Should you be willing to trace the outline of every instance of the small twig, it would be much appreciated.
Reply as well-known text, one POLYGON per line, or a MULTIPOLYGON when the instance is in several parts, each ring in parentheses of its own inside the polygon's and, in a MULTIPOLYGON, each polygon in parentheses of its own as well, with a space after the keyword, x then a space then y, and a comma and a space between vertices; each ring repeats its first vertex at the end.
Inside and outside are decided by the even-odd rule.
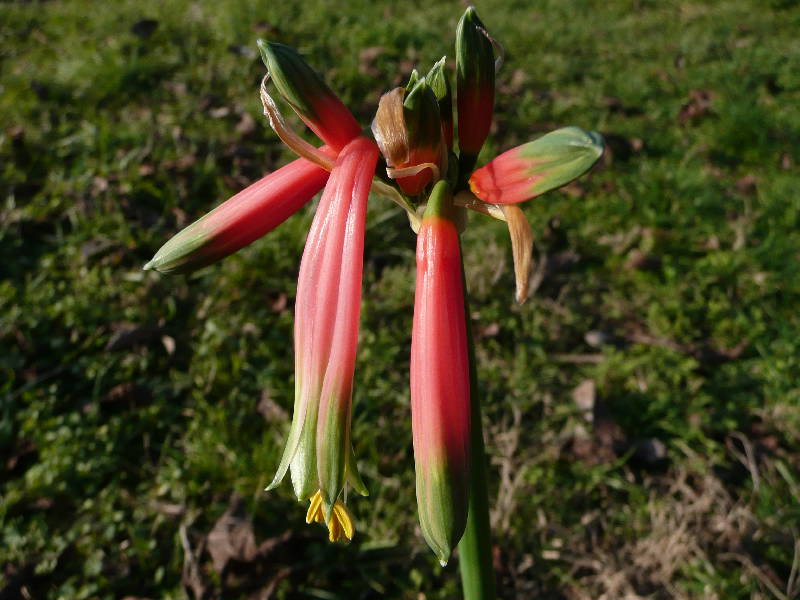
POLYGON ((503 209, 498 205, 485 203, 479 200, 470 191, 462 190, 454 197, 454 204, 494 218, 504 222, 507 220, 503 209))

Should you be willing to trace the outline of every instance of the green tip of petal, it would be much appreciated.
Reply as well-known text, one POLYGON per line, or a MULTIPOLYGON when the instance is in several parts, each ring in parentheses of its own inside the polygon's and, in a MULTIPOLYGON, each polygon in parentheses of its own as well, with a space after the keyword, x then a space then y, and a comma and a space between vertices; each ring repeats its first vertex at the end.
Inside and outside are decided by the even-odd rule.
POLYGON ((440 60, 435 63, 425 78, 429 83, 438 101, 441 100, 450 94, 449 84, 445 70, 446 57, 444 55, 440 60))
POLYGON ((256 42, 258 46, 262 56, 262 58, 265 62, 266 64, 266 59, 265 54, 267 50, 268 45, 268 41, 265 40, 261 38, 258 38, 256 42))
POLYGON ((417 69, 413 69, 409 77, 409 80, 405 87, 407 91, 412 89, 416 84, 419 80, 419 74, 417 69))
POLYGON ((155 270, 155 266, 153 260, 146 262, 146 264, 141 268, 146 271, 151 270, 155 270))

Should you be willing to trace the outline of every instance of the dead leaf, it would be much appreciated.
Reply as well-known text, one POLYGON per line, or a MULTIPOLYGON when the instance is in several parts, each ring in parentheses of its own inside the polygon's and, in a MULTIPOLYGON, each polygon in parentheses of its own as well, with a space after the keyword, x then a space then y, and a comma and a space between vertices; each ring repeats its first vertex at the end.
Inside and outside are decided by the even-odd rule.
POLYGON ((714 93, 710 90, 706 89, 694 89, 689 92, 689 100, 683 104, 679 112, 678 117, 679 122, 682 126, 695 121, 712 114, 712 101, 714 97, 714 93))
POLYGON ((579 182, 574 181, 560 188, 561 191, 574 198, 581 198, 585 196, 586 192, 585 186, 579 182))
POLYGON ((233 493, 229 501, 229 506, 213 527, 207 538, 207 547, 215 569, 221 575, 230 561, 251 562, 255 559, 258 553, 251 520, 245 513, 244 501, 238 494, 233 493))
POLYGON ((161 328, 146 325, 118 324, 117 329, 112 335, 104 348, 110 352, 126 350, 138 345, 147 344, 157 338, 161 332, 161 328))
POLYGON ((511 204, 507 205, 500 205, 506 219, 511 240, 516 286, 516 292, 515 299, 518 304, 522 304, 527 300, 529 293, 529 284, 532 262, 533 234, 528 219, 520 207, 516 205, 511 204))
POLYGON ((595 380, 587 379, 573 389, 572 394, 573 400, 587 421, 591 422, 593 419, 593 413, 597 394, 595 380))
POLYGON ((148 403, 153 400, 153 396, 148 388, 140 384, 132 382, 126 382, 113 387, 100 400, 100 404, 114 404, 127 403, 139 405, 148 403))
POLYGON ((236 132, 243 137, 247 136, 253 133, 256 129, 256 122, 252 116, 247 112, 243 112, 239 121, 235 127, 236 132))
POLYGON ((756 190, 757 184, 757 180, 756 176, 752 174, 749 174, 742 177, 736 181, 736 187, 739 193, 745 195, 752 195, 756 190))
POLYGON ((281 292, 276 299, 272 302, 271 306, 271 310, 276 313, 282 312, 286 309, 288 302, 288 297, 286 293, 281 292))
POLYGON ((166 351, 170 356, 174 354, 176 345, 174 338, 168 335, 161 336, 162 343, 166 351))
POLYGON ((38 458, 38 452, 36 444, 32 441, 23 439, 17 442, 16 446, 6 461, 6 468, 8 472, 23 471, 26 467, 31 465, 38 458))
POLYGON ((372 46, 362 49, 359 53, 359 72, 366 75, 375 76, 380 75, 380 71, 376 66, 376 62, 379 57, 387 51, 384 46, 372 46))
POLYGON ((214 108, 209 110, 209 115, 213 118, 223 118, 228 116, 231 112, 229 107, 224 106, 222 107, 214 108))
POLYGON ((660 258, 644 252, 637 248, 633 248, 630 252, 624 266, 625 269, 630 270, 655 271, 660 269, 662 263, 660 258))
POLYGON ((268 422, 283 422, 288 421, 288 412, 270 398, 270 394, 268 390, 263 390, 257 408, 258 413, 262 415, 268 422))

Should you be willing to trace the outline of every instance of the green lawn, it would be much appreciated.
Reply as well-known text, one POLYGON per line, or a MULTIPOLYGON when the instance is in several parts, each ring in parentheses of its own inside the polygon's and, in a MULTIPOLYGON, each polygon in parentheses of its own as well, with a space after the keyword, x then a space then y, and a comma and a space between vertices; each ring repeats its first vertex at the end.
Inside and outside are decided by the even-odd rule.
MULTIPOLYGON (((351 545, 328 545, 323 528, 307 526, 289 484, 264 494, 282 450, 293 399, 292 314, 298 265, 313 205, 234 257, 190 276, 163 276, 140 268, 172 234, 238 190, 292 158, 269 129, 261 111, 257 84, 265 72, 254 41, 261 36, 298 47, 368 127, 381 94, 453 49, 453 33, 464 3, 139 1, 0 3, 0 593, 1 598, 182 598, 189 598, 449 599, 458 597, 457 566, 439 567, 417 525, 408 399, 408 366, 414 278, 414 236, 400 210, 380 196, 372 200, 367 228, 364 295, 352 425, 356 455, 371 496, 350 501, 358 534, 351 545)), ((503 224, 473 215, 464 242, 485 412, 498 577, 502 599, 787 599, 800 595, 800 207, 800 6, 796 1, 490 0, 477 5, 482 20, 508 52, 498 82, 496 125, 483 159, 565 124, 602 131, 611 149, 596 169, 577 183, 523 205, 536 234, 537 290, 524 306, 515 305, 510 245, 503 224)))

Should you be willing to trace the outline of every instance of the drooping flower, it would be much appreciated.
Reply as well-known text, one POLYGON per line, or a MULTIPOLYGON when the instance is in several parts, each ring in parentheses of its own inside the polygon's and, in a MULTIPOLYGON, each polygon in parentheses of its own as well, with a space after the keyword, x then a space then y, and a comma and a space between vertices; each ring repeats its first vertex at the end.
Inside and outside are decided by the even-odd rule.
POLYGON ((277 486, 289 468, 297 499, 312 501, 307 520, 319 520, 319 514, 328 525, 332 539, 340 529, 348 538, 352 536, 352 525, 345 523, 349 518, 339 499, 347 479, 359 493, 366 494, 366 490, 358 475, 350 441, 351 402, 359 324, 364 235, 367 201, 378 155, 377 145, 370 140, 360 137, 347 144, 339 154, 315 215, 306 243, 299 274, 295 315, 295 401, 293 419, 286 447, 275 477, 268 489, 277 486))
POLYGON ((214 263, 255 241, 282 223, 303 206, 318 192, 322 189, 328 179, 328 172, 307 160, 300 158, 269 174, 227 200, 205 215, 182 230, 159 249, 151 261, 144 266, 145 270, 153 269, 162 273, 177 273, 191 271, 214 263))
POLYGON ((447 183, 441 180, 433 189, 418 233, 416 254, 417 274, 413 323, 410 370, 412 425, 416 478, 416 491, 420 522, 425 539, 443 564, 447 562, 451 552, 463 534, 467 516, 470 424, 470 394, 468 353, 463 284, 459 236, 453 217, 452 197, 447 183))
POLYGON ((484 202, 494 204, 511 204, 525 201, 562 186, 583 174, 596 163, 603 153, 604 145, 602 136, 595 132, 588 132, 576 127, 566 127, 549 133, 533 141, 514 148, 498 156, 484 166, 473 172, 469 180, 469 185, 474 195, 484 202))

